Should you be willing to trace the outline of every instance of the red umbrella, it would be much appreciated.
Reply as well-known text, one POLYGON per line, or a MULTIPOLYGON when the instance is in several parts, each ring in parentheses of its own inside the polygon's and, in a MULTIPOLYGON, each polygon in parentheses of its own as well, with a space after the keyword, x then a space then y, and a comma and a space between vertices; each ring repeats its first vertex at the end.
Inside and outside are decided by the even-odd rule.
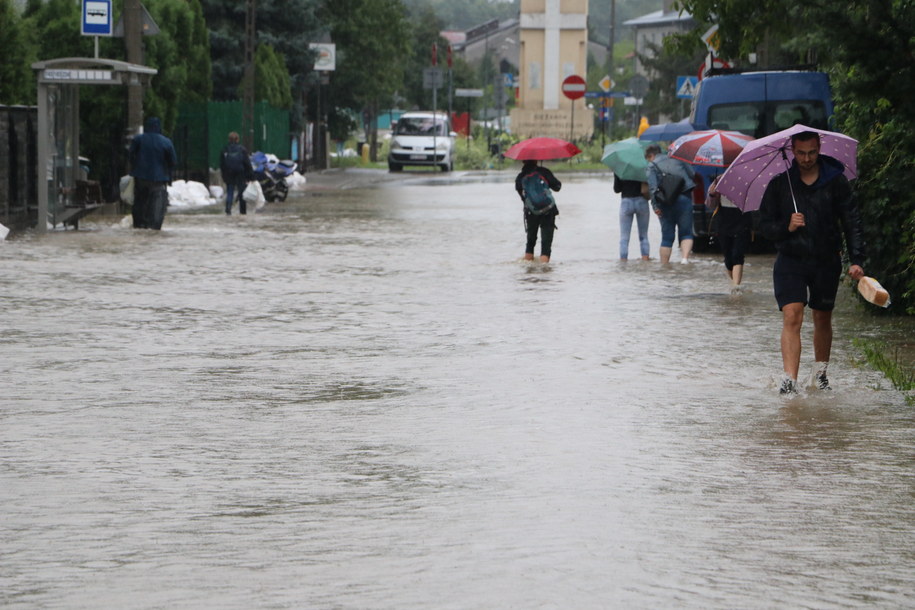
POLYGON ((505 157, 517 160, 544 160, 568 158, 578 154, 582 151, 574 144, 558 138, 542 137, 534 137, 520 142, 512 146, 504 153, 505 157))
POLYGON ((668 150, 668 155, 691 164, 715 167, 727 167, 753 138, 740 132, 717 130, 713 129, 692 132, 676 139, 670 146, 668 150))

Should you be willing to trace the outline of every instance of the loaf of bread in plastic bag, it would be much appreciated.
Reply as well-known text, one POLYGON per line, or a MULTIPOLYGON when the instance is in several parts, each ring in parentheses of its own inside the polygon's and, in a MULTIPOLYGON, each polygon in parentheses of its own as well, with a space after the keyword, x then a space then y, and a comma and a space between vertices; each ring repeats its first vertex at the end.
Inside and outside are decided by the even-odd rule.
POLYGON ((858 292, 869 302, 882 307, 888 307, 890 303, 890 298, 889 294, 880 284, 875 278, 864 276, 858 283, 858 292))

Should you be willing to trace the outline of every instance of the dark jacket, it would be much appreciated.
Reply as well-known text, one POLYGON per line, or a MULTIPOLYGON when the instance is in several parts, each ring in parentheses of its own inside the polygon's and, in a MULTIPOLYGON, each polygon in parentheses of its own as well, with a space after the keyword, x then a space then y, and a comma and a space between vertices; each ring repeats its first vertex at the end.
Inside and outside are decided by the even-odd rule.
MULTIPOLYGON (((516 177, 515 184, 516 190, 523 203, 524 199, 522 180, 525 176, 533 172, 539 173, 545 179, 551 190, 558 192, 561 188, 561 183, 548 168, 541 166, 529 166, 526 164, 516 177)), ((558 208, 556 212, 558 215, 558 208)))
POLYGON ((797 165, 794 161, 789 170, 778 175, 768 184, 761 203, 759 229, 766 238, 774 242, 779 253, 801 260, 813 261, 828 260, 837 255, 843 250, 843 235, 850 263, 863 266, 865 255, 865 247, 860 216, 850 184, 843 174, 843 165, 837 160, 825 155, 819 155, 820 172, 817 181, 808 187, 801 179, 797 165), (805 226, 792 233, 788 229, 791 214, 795 211, 788 180, 789 176, 797 205, 797 211, 805 215, 805 226))
POLYGON ((614 192, 619 193, 625 198, 629 198, 642 197, 642 182, 634 180, 629 180, 621 179, 616 175, 614 175, 614 192))
POLYGON ((223 150, 220 157, 220 165, 221 177, 226 184, 233 183, 237 183, 241 181, 249 181, 253 179, 253 169, 250 161, 250 157, 244 146, 236 142, 229 142, 223 150), (234 168, 228 154, 238 153, 241 162, 241 168, 234 168))
POLYGON ((144 133, 136 136, 131 140, 129 155, 131 166, 130 176, 154 182, 170 182, 172 178, 172 173, 177 163, 176 152, 170 139, 161 134, 161 123, 157 117, 149 117, 146 122, 144 128, 144 133))

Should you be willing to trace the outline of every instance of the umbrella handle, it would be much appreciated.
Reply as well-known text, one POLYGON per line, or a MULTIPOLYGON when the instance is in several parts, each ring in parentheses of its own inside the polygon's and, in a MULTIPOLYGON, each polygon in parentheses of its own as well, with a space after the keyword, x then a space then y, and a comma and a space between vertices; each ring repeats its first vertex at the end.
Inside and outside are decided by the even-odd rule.
POLYGON ((789 190, 791 194, 794 211, 795 213, 799 213, 798 212, 795 195, 793 189, 793 185, 791 184, 789 171, 790 169, 790 165, 788 162, 787 155, 784 147, 781 148, 781 153, 786 165, 786 178, 788 182, 789 186, 789 190))

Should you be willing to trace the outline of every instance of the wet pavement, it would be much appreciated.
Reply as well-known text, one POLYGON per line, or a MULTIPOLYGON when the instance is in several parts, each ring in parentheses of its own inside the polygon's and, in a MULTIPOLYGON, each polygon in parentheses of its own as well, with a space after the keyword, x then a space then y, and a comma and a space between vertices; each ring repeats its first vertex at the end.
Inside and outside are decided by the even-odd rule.
MULTIPOLYGON (((309 190, 247 217, 225 217, 218 207, 168 215, 162 233, 125 229, 116 218, 89 218, 77 230, 0 242, 3 344, 0 408, 0 605, 11 608, 632 608, 913 607, 915 597, 915 413, 884 378, 863 363, 853 337, 885 338, 888 331, 842 288, 831 368, 834 389, 785 401, 776 396, 780 318, 771 295, 771 255, 750 256, 743 295, 732 296, 717 255, 698 255, 691 265, 617 260, 617 199, 606 176, 564 175, 553 263, 524 264, 521 210, 509 174, 347 172, 310 178, 309 190)), ((807 318, 802 373, 812 367, 807 318)), ((655 258, 660 230, 653 218, 650 235, 655 258)))

